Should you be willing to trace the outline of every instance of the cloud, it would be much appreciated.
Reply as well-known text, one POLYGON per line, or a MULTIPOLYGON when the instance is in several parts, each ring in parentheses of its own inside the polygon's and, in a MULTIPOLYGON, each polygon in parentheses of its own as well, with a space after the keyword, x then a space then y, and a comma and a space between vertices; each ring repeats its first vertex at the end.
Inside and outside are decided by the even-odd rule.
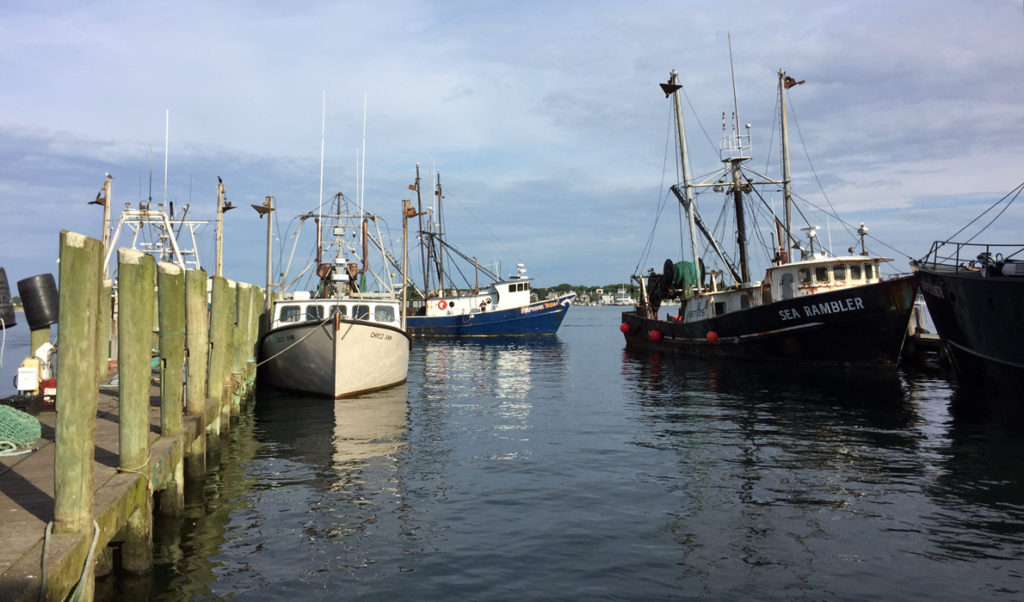
MULTIPOLYGON (((919 227, 933 199, 960 199, 966 210, 997 198, 1020 182, 1010 169, 1024 154, 1019 134, 1024 108, 1018 103, 1024 79, 1019 3, 995 0, 983 3, 859 2, 837 5, 793 1, 766 11, 757 3, 469 2, 306 3, 300 6, 239 2, 148 5, 126 2, 6 3, 0 10, 0 71, 10 83, 0 94, 0 193, 5 194, 3 235, 8 265, 28 270, 52 269, 58 229, 66 226, 98 235, 99 220, 93 199, 106 171, 115 174, 115 201, 147 199, 152 151, 154 198, 162 201, 166 109, 170 109, 168 199, 208 219, 214 209, 216 176, 223 177, 230 199, 244 209, 226 215, 226 263, 236 279, 262 281, 262 222, 245 205, 275 194, 283 216, 306 210, 319 196, 322 94, 327 96, 325 194, 356 195, 357 158, 363 147, 363 103, 366 98, 366 192, 368 208, 398 225, 398 208, 419 162, 425 176, 439 168, 451 198, 450 230, 464 247, 512 263, 523 260, 540 284, 623 282, 636 266, 654 223, 654 212, 676 175, 670 105, 656 85, 675 67, 685 87, 688 141, 696 174, 719 168, 715 143, 737 105, 741 124, 751 123, 755 169, 778 174, 775 83, 780 67, 808 83, 790 91, 794 191, 818 205, 832 205, 910 247, 929 243, 899 239, 919 227), (730 76, 730 37, 737 101, 730 76)), ((678 220, 666 214, 656 231, 652 258, 679 253, 678 220)), ((939 232, 954 232, 961 214, 950 208, 926 220, 939 232)))

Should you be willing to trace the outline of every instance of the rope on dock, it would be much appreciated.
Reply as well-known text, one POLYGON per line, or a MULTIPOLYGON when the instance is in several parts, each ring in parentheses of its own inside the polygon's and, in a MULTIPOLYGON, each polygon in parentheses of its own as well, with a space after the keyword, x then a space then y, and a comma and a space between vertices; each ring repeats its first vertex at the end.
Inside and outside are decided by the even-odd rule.
POLYGON ((47 525, 45 532, 41 561, 41 582, 39 598, 40 602, 45 602, 48 577, 47 574, 47 563, 46 561, 48 553, 50 540, 50 536, 52 532, 52 520, 47 525))
MULTIPOLYGON (((81 591, 80 586, 88 574, 88 570, 94 559, 94 555, 99 535, 99 528, 98 523, 94 518, 94 533, 93 540, 80 577, 74 588, 72 594, 68 599, 75 602, 79 599, 81 591)), ((41 581, 39 600, 42 602, 46 600, 47 577, 47 565, 46 561, 52 529, 53 521, 48 522, 45 534, 42 554, 41 581)))

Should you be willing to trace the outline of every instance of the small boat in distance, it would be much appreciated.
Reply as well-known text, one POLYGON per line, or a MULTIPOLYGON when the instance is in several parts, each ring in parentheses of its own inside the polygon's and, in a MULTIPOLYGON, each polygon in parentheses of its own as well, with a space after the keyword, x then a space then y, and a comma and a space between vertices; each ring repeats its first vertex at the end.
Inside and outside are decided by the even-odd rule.
POLYGON ((370 292, 366 278, 375 276, 368 265, 369 239, 368 225, 377 223, 377 217, 368 214, 342 212, 347 200, 340 193, 336 196, 338 213, 320 216, 333 223, 334 241, 327 245, 328 254, 320 243, 320 220, 316 214, 303 215, 300 219, 317 218, 316 290, 285 293, 271 304, 268 329, 260 341, 261 356, 259 374, 262 383, 276 388, 321 395, 336 399, 382 389, 405 382, 407 377, 410 339, 402 327, 400 304, 394 293, 395 286, 387 284, 382 291, 370 292), (332 250, 334 259, 325 260, 332 250), (361 239, 361 252, 357 247, 361 239))
MULTIPOLYGON (((443 196, 439 174, 435 191, 436 206, 423 211, 420 190, 421 182, 417 165, 416 183, 409 187, 417 192, 417 210, 415 214, 419 217, 420 253, 423 276, 423 289, 415 288, 407 305, 406 326, 411 336, 491 336, 554 335, 576 296, 573 292, 553 299, 537 300, 531 290, 531 281, 523 264, 517 264, 516 273, 504 279, 447 242, 444 233, 442 207, 443 196), (471 268, 474 282, 463 281, 459 286, 452 277, 457 274, 465 279, 471 268), (490 281, 480 286, 481 273, 490 281), (427 224, 423 223, 423 215, 428 216, 427 224)), ((408 287, 413 280, 406 275, 405 283, 408 287)))
MULTIPOLYGON (((974 385, 981 384, 992 389, 1019 392, 1024 391, 1024 347, 1020 340, 1020 333, 1024 331, 1024 244, 988 244, 946 241, 935 241, 924 258, 911 262, 932 319, 960 380, 974 385)), ((1011 203, 1024 189, 1023 184, 999 202, 1011 203)))
POLYGON ((670 187, 686 212, 692 261, 665 260, 661 274, 652 269, 632 277, 640 286, 640 299, 634 310, 623 312, 620 327, 628 347, 678 352, 698 356, 803 362, 849 366, 896 365, 906 332, 917 288, 913 275, 883 279, 880 266, 893 259, 868 255, 865 248, 866 227, 860 226, 860 254, 834 255, 815 245, 815 227, 806 227, 807 241, 799 240, 793 229, 786 127, 785 90, 800 83, 778 71, 778 91, 781 109, 782 179, 770 180, 743 165, 751 158, 750 132, 741 133, 738 117, 734 113, 731 131, 723 131, 718 157, 725 166, 699 182, 692 181, 685 139, 677 71, 672 71, 668 83, 660 84, 667 97, 673 97, 684 184, 670 187), (700 218, 694 194, 707 189, 726 194, 726 207, 734 214, 738 262, 734 262, 712 228, 700 218), (761 280, 753 280, 747 254, 747 220, 758 213, 770 213, 772 246, 765 250, 772 259, 761 280), (785 219, 778 219, 758 189, 781 186, 785 219), (658 315, 663 301, 679 299, 677 314, 658 315), (698 255, 698 227, 710 251, 707 258, 698 255), (707 271, 704 260, 715 261, 720 270, 707 271))

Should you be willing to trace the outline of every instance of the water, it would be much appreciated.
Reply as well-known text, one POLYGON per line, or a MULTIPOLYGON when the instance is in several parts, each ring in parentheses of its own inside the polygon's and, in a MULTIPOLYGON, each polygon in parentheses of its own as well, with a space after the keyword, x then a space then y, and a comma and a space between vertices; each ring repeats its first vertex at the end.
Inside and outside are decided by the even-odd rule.
POLYGON ((1024 595, 1024 456, 1021 405, 968 398, 935 369, 871 375, 792 367, 712 364, 626 351, 617 327, 620 308, 572 308, 557 338, 414 342, 407 386, 358 400, 322 401, 263 393, 235 430, 220 462, 212 464, 209 483, 181 521, 162 520, 156 532, 155 573, 140 579, 103 580, 97 599, 207 600, 232 596, 242 600, 391 599, 849 599, 1021 599, 1024 595))
POLYGON ((31 334, 22 311, 16 311, 16 321, 14 325, 0 331, 0 397, 16 394, 16 377, 18 368, 29 353, 31 334))

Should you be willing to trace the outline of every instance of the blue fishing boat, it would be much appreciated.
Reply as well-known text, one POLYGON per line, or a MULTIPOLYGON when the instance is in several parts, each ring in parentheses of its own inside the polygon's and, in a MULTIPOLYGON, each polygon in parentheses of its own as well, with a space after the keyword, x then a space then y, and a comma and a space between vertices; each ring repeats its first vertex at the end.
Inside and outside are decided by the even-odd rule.
POLYGON ((414 289, 406 310, 406 329, 411 336, 506 336, 555 334, 576 295, 571 293, 548 299, 537 299, 523 263, 517 264, 516 273, 504 279, 446 241, 444 234, 442 206, 443 197, 439 174, 434 194, 436 204, 423 211, 418 166, 416 183, 409 187, 417 192, 420 246, 423 276, 423 289, 416 288, 408 277, 404 281, 414 289), (463 278, 461 286, 454 281, 453 274, 463 278), (473 282, 468 281, 468 268, 472 268, 473 282), (481 285, 481 275, 490 282, 481 285))

